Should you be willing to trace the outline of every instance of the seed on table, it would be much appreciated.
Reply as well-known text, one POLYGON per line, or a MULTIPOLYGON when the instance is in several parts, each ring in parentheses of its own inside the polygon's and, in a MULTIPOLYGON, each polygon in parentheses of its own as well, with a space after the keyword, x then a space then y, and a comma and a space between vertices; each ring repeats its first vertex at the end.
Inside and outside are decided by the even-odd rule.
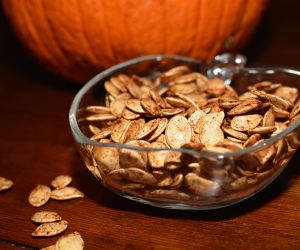
POLYGON ((68 225, 68 222, 64 220, 57 222, 51 222, 42 224, 36 228, 34 232, 32 234, 33 237, 49 237, 57 235, 63 232, 67 229, 68 225))
POLYGON ((51 193, 51 189, 47 186, 46 185, 42 185, 38 184, 31 192, 29 195, 28 200, 31 205, 35 207, 39 207, 45 204, 50 198, 51 193))
POLYGON ((168 199, 173 200, 188 200, 192 197, 188 194, 177 190, 170 189, 172 190, 162 189, 155 189, 157 190, 149 191, 148 191, 145 193, 146 197, 153 198, 165 199, 168 200, 168 199))
POLYGON ((39 211, 41 212, 37 212, 31 217, 31 221, 35 222, 36 223, 42 223, 53 222, 62 220, 61 216, 58 213, 49 211, 39 211))
POLYGON ((6 178, 0 176, 0 191, 2 191, 10 189, 13 185, 13 181, 10 180, 6 178))
POLYGON ((84 248, 84 242, 81 236, 78 232, 72 232, 74 233, 69 233, 71 234, 61 236, 57 241, 55 246, 56 248, 56 250, 83 250, 84 248))
POLYGON ((52 180, 51 185, 53 187, 56 189, 60 189, 65 187, 69 185, 72 181, 72 177, 68 175, 60 175, 56 177, 52 180))
POLYGON ((51 199, 60 200, 68 200, 73 199, 80 198, 84 197, 84 194, 80 191, 74 187, 65 187, 61 189, 58 189, 52 190, 51 195, 51 199))

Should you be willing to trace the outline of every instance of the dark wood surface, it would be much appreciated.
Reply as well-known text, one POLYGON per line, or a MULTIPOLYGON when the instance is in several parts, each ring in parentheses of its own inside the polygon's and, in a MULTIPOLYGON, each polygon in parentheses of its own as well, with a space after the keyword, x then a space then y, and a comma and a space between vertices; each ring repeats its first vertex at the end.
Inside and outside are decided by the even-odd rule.
MULTIPOLYGON (((86 249, 248 249, 300 249, 300 169, 299 164, 300 156, 298 152, 280 177, 263 191, 245 202, 223 209, 211 211, 173 211, 155 208, 129 201, 115 195, 104 188, 87 170, 75 149, 68 122, 68 112, 71 102, 79 87, 58 79, 46 72, 27 55, 12 35, 2 14, 0 18, 0 155, 0 175, 12 179, 15 184, 11 190, 0 194, 0 249, 34 249, 53 244, 59 237, 37 239, 30 236, 35 227, 30 218, 34 212, 45 209, 56 211, 69 222, 68 232, 79 231, 83 237, 86 244, 86 249), (28 194, 37 183, 48 184, 58 174, 69 174, 74 178, 73 185, 85 193, 85 198, 76 200, 60 202, 52 200, 41 208, 32 208, 27 201, 28 194)), ((260 27, 244 52, 249 59, 249 65, 287 66, 300 69, 300 36, 299 1, 273 0, 260 27)))

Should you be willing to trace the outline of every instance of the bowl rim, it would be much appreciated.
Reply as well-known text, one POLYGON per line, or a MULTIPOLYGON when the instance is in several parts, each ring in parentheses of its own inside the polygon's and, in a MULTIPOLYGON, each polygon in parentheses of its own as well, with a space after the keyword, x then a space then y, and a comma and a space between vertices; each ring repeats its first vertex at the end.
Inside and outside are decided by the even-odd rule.
MULTIPOLYGON (((115 65, 99 73, 92 78, 85 84, 83 86, 75 96, 72 102, 69 112, 69 122, 73 136, 74 136, 75 140, 81 144, 87 144, 100 147, 104 147, 125 148, 134 150, 150 152, 159 151, 169 151, 180 152, 189 154, 200 157, 208 157, 222 159, 248 154, 267 147, 273 144, 293 131, 300 125, 300 119, 290 125, 283 131, 259 144, 230 152, 224 153, 219 153, 182 148, 168 148, 164 149, 154 148, 148 148, 118 143, 104 143, 92 140, 83 134, 79 127, 76 117, 76 113, 83 95, 86 93, 101 80, 111 75, 116 71, 128 66, 129 66, 150 60, 160 61, 164 59, 172 59, 187 63, 193 63, 197 64, 204 63, 203 61, 181 56, 173 55, 167 55, 157 54, 159 55, 154 55, 138 57, 115 65)), ((272 74, 276 72, 282 72, 296 75, 300 77, 300 71, 291 68, 275 67, 247 67, 240 69, 240 72, 251 73, 249 74, 263 73, 272 74)))

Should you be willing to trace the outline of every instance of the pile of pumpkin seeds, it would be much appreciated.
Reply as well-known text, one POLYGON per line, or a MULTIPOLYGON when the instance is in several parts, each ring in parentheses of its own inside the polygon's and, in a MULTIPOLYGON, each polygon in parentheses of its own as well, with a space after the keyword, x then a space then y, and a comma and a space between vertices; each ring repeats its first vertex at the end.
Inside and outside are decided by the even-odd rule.
MULTIPOLYGON (((34 207, 40 207, 47 203, 49 199, 62 200, 67 200, 85 197, 83 193, 74 187, 69 186, 72 181, 72 177, 68 175, 60 175, 51 180, 52 191, 49 186, 45 185, 38 184, 30 193, 28 197, 28 202, 34 207)), ((40 224, 32 233, 32 237, 50 237, 55 236, 64 232, 68 227, 68 222, 61 217, 57 212, 49 211, 38 211, 31 217, 31 221, 35 223, 40 224)), ((42 249, 46 250, 57 250, 84 249, 84 242, 81 236, 78 232, 74 232, 67 235, 62 236, 57 240, 56 244, 42 249)))
POLYGON ((51 182, 51 186, 55 189, 51 190, 50 186, 49 188, 47 185, 43 185, 39 184, 33 189, 29 195, 28 200, 28 201, 32 206, 37 207, 43 206, 43 205, 47 203, 50 198, 56 200, 67 200, 84 197, 84 194, 80 191, 74 187, 67 186, 72 182, 72 177, 71 177, 67 175, 59 175, 51 182))
POLYGON ((160 151, 134 150, 125 148, 82 145, 82 154, 89 169, 108 186, 120 191, 151 199, 200 201, 214 196, 225 197, 224 193, 246 190, 250 186, 263 181, 279 169, 285 166, 299 144, 300 139, 293 133, 273 144, 253 152, 229 158, 199 157, 195 154, 188 154, 181 151, 169 151, 163 149, 177 149, 184 148, 199 151, 215 152, 221 155, 259 144, 284 130, 300 116, 300 103, 297 89, 268 81, 258 82, 248 87, 248 91, 240 95, 234 89, 219 78, 209 79, 202 74, 191 71, 187 66, 179 66, 162 73, 153 80, 133 75, 120 74, 112 77, 104 83, 106 92, 104 105, 88 105, 78 120, 83 131, 88 128, 87 136, 92 140, 104 143, 116 143, 142 147, 148 149, 161 149, 160 151))
MULTIPOLYGON (((31 222, 42 224, 38 226, 32 234, 33 237, 49 237, 57 235, 64 232, 68 226, 68 222, 62 219, 58 213, 49 211, 41 211, 35 213, 31 218, 31 222)), ((75 231, 75 232, 62 236, 57 240, 55 244, 41 249, 45 250, 59 250, 84 249, 84 242, 80 234, 75 231)))

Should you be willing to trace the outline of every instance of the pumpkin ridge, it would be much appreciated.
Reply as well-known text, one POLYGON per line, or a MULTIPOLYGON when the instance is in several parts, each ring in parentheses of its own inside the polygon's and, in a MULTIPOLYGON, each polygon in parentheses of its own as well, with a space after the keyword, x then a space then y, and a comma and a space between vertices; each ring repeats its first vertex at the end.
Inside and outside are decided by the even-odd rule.
MULTIPOLYGON (((223 11, 220 11, 220 14, 217 19, 219 20, 219 22, 217 26, 217 30, 214 34, 214 39, 212 39, 213 41, 208 49, 207 49, 205 57, 206 58, 209 60, 211 60, 213 56, 212 55, 214 54, 210 53, 214 48, 218 46, 219 41, 218 40, 219 34, 221 30, 222 19, 224 12, 224 1, 220 1, 222 7, 218 9, 223 11)), ((226 0, 227 3, 231 1, 227 1, 226 0)))
MULTIPOLYGON (((36 42, 33 43, 39 44, 38 45, 37 49, 39 47, 38 51, 42 51, 45 53, 40 53, 41 57, 37 57, 39 61, 40 60, 45 59, 48 61, 52 61, 51 59, 53 58, 49 50, 42 40, 38 35, 38 32, 35 26, 36 25, 26 25, 28 28, 28 33, 31 34, 31 39, 36 42)), ((23 12, 23 17, 26 21, 27 18, 27 23, 32 23, 33 19, 30 13, 30 11, 28 11, 28 8, 25 3, 23 6, 23 11, 21 11, 21 13, 23 12), (25 10, 25 15, 24 13, 25 10)), ((30 46, 26 48, 28 48, 31 50, 30 46)))
POLYGON ((166 20, 166 2, 167 1, 163 0, 161 1, 162 5, 163 13, 162 11, 163 18, 162 16, 163 20, 163 26, 164 24, 163 31, 162 37, 164 38, 162 40, 163 42, 162 50, 165 54, 167 42, 166 41, 168 37, 166 34, 166 27, 167 29, 166 20))
POLYGON ((223 4, 222 9, 223 10, 221 13, 220 23, 218 27, 217 38, 214 40, 216 41, 213 47, 210 49, 209 58, 213 58, 213 56, 220 52, 220 51, 223 47, 223 44, 220 44, 219 40, 220 41, 225 41, 226 37, 227 29, 228 31, 231 27, 227 24, 229 23, 229 19, 223 20, 225 19, 224 16, 227 17, 227 12, 232 13, 232 15, 235 15, 236 14, 236 10, 234 9, 232 10, 231 2, 229 1, 222 1, 223 4))
POLYGON ((240 12, 239 22, 236 22, 236 24, 234 28, 233 27, 233 32, 229 35, 231 36, 233 41, 232 44, 231 48, 232 48, 234 43, 235 43, 236 37, 237 33, 238 35, 240 25, 243 23, 244 16, 246 12, 247 8, 246 9, 248 1, 249 0, 242 0, 244 1, 242 5, 242 10, 240 12))
POLYGON ((69 67, 70 65, 68 58, 63 49, 60 45, 60 43, 58 41, 56 34, 53 29, 53 27, 49 19, 46 11, 45 6, 44 0, 40 0, 43 12, 45 13, 45 18, 47 25, 48 23, 49 29, 52 33, 54 39, 57 45, 57 47, 61 53, 62 58, 64 59, 67 65, 65 66, 69 67))
POLYGON ((194 31, 194 36, 193 34, 194 39, 192 39, 193 43, 192 41, 192 46, 188 49, 187 49, 186 53, 191 54, 192 54, 195 47, 197 33, 199 22, 200 16, 199 18, 200 14, 200 10, 199 12, 200 8, 201 4, 200 5, 201 1, 197 0, 196 3, 197 3, 196 6, 197 6, 196 9, 197 10, 196 25, 194 31))
POLYGON ((80 20, 80 24, 82 31, 82 39, 85 43, 86 44, 86 48, 89 50, 92 61, 93 65, 94 63, 95 68, 97 68, 97 66, 99 63, 99 62, 96 55, 95 55, 90 43, 90 42, 86 35, 85 30, 83 23, 83 20, 81 12, 79 7, 78 0, 76 0, 76 4, 78 12, 79 20, 80 20))
POLYGON ((201 17, 202 17, 201 13, 202 1, 200 0, 198 0, 198 7, 197 5, 198 14, 197 23, 195 27, 196 31, 195 38, 193 43, 194 43, 191 53, 192 58, 193 57, 197 57, 195 56, 196 46, 197 48, 196 44, 199 38, 198 32, 200 24, 201 17))
MULTIPOLYGON (((245 9, 244 12, 244 16, 243 14, 240 22, 240 24, 239 22, 240 27, 244 27, 242 26, 244 25, 246 16, 245 16, 247 11, 246 11, 249 5, 249 3, 252 1, 246 0, 245 6, 244 9, 245 9)), ((241 32, 241 28, 239 29, 238 28, 235 38, 238 42, 239 38, 239 33, 241 32)))

